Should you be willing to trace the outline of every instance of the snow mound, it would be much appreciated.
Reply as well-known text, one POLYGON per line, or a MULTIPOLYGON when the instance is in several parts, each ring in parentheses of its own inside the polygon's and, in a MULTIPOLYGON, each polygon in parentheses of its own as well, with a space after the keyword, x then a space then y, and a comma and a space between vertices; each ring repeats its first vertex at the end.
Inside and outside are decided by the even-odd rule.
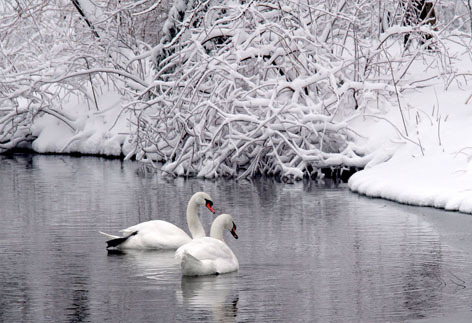
POLYGON ((122 111, 120 94, 114 92, 104 93, 99 98, 98 104, 99 110, 76 98, 70 100, 64 106, 64 110, 71 117, 72 121, 68 124, 65 123, 53 116, 46 114, 40 116, 35 119, 31 127, 32 135, 37 138, 32 142, 33 150, 40 153, 73 153, 112 156, 118 157, 126 155, 132 150, 129 138, 129 123, 125 116, 120 115, 122 111))
POLYGON ((472 213, 472 163, 467 162, 466 158, 456 157, 442 153, 422 157, 402 156, 354 174, 349 181, 350 190, 372 197, 379 197, 407 204, 422 206, 427 206, 468 213, 472 213))
MULTIPOLYGON (((386 161, 366 166, 364 170, 358 172, 349 179, 348 185, 351 190, 372 197, 384 198, 402 203, 420 206, 427 206, 468 213, 472 213, 472 139, 470 127, 472 123, 472 104, 470 100, 471 93, 459 82, 447 89, 439 84, 417 91, 405 94, 405 98, 410 106, 410 120, 416 120, 409 125, 409 141, 390 131, 379 132, 379 127, 367 127, 357 130, 369 138, 376 137, 365 144, 374 143, 378 146, 377 151, 390 151, 390 158, 384 158, 386 161)), ((467 65, 471 64, 470 59, 461 61, 467 65)), ((397 122, 398 128, 402 127, 397 122)))

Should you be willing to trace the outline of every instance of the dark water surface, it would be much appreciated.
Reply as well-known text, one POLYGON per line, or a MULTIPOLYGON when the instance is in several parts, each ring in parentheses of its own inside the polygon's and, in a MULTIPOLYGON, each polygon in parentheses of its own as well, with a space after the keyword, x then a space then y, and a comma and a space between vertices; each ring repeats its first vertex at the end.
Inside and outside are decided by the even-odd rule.
MULTIPOLYGON (((229 322, 396 322, 410 321, 447 322, 472 322, 472 216, 424 208, 409 207, 353 194, 344 186, 320 187, 308 181, 290 185, 264 179, 251 182, 223 180, 213 181, 174 179, 140 174, 138 163, 82 157, 18 155, 12 158, 0 157, 0 322, 186 322, 190 321, 229 322), (105 239, 98 231, 115 233, 122 228, 152 219, 168 220, 188 231, 185 221, 186 204, 193 193, 200 190, 208 192, 214 198, 216 213, 232 213, 238 226, 239 241, 226 234, 224 238, 239 258, 240 272, 225 275, 197 278, 182 278, 172 252, 140 251, 117 254, 105 251, 105 239)), ((212 216, 203 208, 200 212, 205 228, 209 228, 212 216)))

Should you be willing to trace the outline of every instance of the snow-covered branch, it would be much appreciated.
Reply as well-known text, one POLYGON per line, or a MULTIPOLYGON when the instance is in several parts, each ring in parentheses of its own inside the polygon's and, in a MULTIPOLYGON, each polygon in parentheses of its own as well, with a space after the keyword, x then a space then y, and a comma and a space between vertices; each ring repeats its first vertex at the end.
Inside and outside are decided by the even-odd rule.
MULTIPOLYGON (((80 0, 87 20, 100 37, 96 37, 71 2, 32 0, 27 6, 20 3, 0 6, 0 31, 4 35, 0 41, 0 150, 13 148, 17 143, 31 138, 30 125, 44 115, 52 116, 73 133, 61 149, 67 149, 91 136, 90 130, 83 126, 84 118, 66 113, 62 107, 70 97, 93 103, 95 116, 104 116, 96 97, 111 87, 121 95, 123 110, 117 115, 112 127, 124 118, 129 123, 134 147, 127 155, 177 175, 192 175, 211 178, 220 176, 243 177, 263 174, 294 178, 317 174, 325 167, 365 166, 373 157, 359 143, 361 138, 350 126, 349 120, 389 109, 408 116, 403 94, 407 91, 426 86, 434 79, 442 79, 447 86, 461 74, 450 65, 455 58, 448 53, 446 41, 455 41, 468 49, 466 24, 467 8, 455 16, 440 15, 412 23, 404 17, 408 14, 401 0, 373 1, 364 0, 322 1, 185 1, 124 0, 119 2, 80 0), (411 75, 411 69, 420 59, 428 66, 421 75, 411 75)), ((407 119, 400 140, 415 142, 407 133, 407 119)), ((437 12, 450 2, 437 3, 437 12)))
POLYGON ((297 178, 319 172, 320 168, 332 166, 364 166, 372 156, 363 154, 356 144, 357 135, 350 129, 346 120, 362 114, 375 105, 384 104, 390 106, 400 105, 402 91, 413 88, 414 81, 406 77, 413 60, 419 56, 442 60, 444 52, 439 55, 423 46, 412 52, 398 51, 398 44, 406 33, 428 34, 436 44, 440 44, 442 35, 429 25, 407 26, 395 26, 393 20, 387 23, 374 13, 390 10, 392 20, 398 7, 393 2, 379 2, 383 10, 372 10, 372 1, 356 1, 296 3, 283 1, 267 2, 258 1, 240 5, 217 5, 209 7, 206 14, 199 13, 200 7, 188 13, 176 38, 166 46, 173 54, 160 61, 155 80, 141 95, 149 94, 153 99, 135 104, 134 109, 139 112, 136 137, 138 158, 152 163, 159 161, 164 163, 162 170, 178 175, 207 177, 230 176, 249 176, 263 174, 297 178), (372 36, 385 25, 378 38, 372 36), (194 17, 202 17, 197 22, 194 17))

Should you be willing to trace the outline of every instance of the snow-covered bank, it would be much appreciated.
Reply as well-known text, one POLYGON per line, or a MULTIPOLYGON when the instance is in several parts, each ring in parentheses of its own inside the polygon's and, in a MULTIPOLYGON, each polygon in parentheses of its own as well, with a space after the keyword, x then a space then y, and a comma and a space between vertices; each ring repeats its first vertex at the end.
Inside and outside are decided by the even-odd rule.
POLYGON ((116 92, 106 92, 99 96, 97 102, 98 109, 75 97, 71 98, 63 104, 63 113, 71 119, 68 123, 62 122, 54 116, 46 114, 38 118, 32 123, 31 134, 36 138, 32 143, 32 149, 39 153, 75 153, 91 155, 120 156, 126 156, 132 149, 129 138, 131 130, 129 115, 123 115, 120 95, 116 92))
MULTIPOLYGON (((393 127, 383 120, 376 120, 379 125, 371 127, 358 127, 358 131, 378 145, 377 154, 388 161, 370 165, 353 175, 349 181, 349 186, 352 191, 374 197, 378 197, 413 205, 428 206, 463 212, 472 213, 472 103, 470 99, 472 90, 464 79, 454 83, 446 90, 441 82, 415 92, 405 93, 404 102, 409 104, 408 121, 411 141, 405 140, 396 131, 382 132, 384 137, 379 137, 378 126, 393 127)), ((464 56, 458 68, 462 72, 470 67, 470 59, 464 56)), ((403 129, 398 115, 395 123, 398 129, 403 129)), ((421 75, 421 69, 416 69, 417 73, 421 75)), ((389 120, 395 120, 394 116, 390 118, 386 116, 389 120)))
POLYGON ((359 172, 353 175, 349 181, 349 187, 353 191, 373 197, 379 197, 399 202, 413 205, 438 207, 448 210, 472 213, 472 172, 464 158, 456 158, 444 153, 433 153, 427 156, 421 157, 406 156, 400 153, 389 161, 359 172))

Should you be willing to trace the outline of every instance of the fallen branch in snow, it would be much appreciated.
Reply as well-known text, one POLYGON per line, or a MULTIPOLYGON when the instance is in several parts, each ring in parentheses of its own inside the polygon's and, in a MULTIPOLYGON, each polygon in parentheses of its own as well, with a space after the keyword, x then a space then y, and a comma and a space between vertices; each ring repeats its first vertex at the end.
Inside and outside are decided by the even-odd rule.
POLYGON ((407 136, 405 136, 399 128, 391 121, 384 117, 373 115, 363 114, 362 117, 373 118, 385 121, 386 122, 393 128, 394 128, 401 138, 419 147, 423 153, 422 149, 421 144, 414 141, 407 136))

